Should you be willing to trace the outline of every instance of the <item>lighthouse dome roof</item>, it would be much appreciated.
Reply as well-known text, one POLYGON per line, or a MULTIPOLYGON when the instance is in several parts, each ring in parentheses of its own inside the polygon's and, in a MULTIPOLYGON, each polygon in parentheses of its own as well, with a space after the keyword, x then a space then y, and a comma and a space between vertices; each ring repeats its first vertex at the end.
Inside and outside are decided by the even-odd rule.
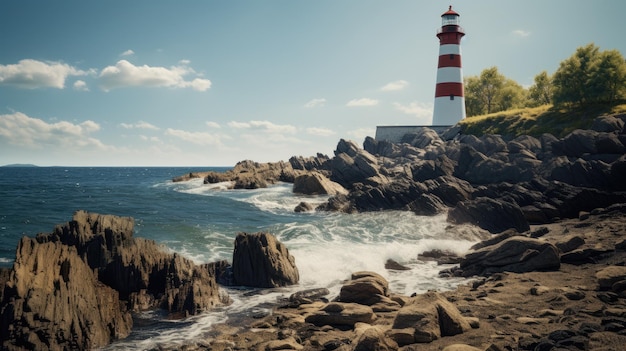
POLYGON ((442 14, 442 17, 447 15, 451 15, 460 16, 458 13, 453 10, 452 11, 452 7, 450 4, 448 11, 446 11, 446 12, 442 14))

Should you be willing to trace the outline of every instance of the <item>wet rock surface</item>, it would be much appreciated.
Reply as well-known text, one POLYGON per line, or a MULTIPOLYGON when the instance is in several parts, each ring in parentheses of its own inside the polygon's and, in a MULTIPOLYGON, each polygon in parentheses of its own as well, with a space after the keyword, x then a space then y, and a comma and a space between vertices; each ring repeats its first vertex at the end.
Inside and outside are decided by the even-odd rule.
POLYGON ((316 291, 302 292, 307 298, 295 303, 278 303, 272 314, 261 320, 250 320, 248 325, 218 325, 215 334, 187 347, 191 350, 265 349, 313 350, 499 350, 622 350, 626 340, 626 273, 623 269, 626 264, 626 254, 623 236, 626 232, 626 213, 624 206, 616 205, 608 208, 598 209, 580 219, 570 219, 539 227, 531 227, 530 231, 507 236, 501 240, 476 246, 486 248, 495 245, 506 245, 507 240, 536 241, 547 244, 562 257, 558 243, 569 242, 569 238, 576 237, 580 249, 604 247, 611 250, 596 262, 577 265, 562 263, 558 267, 547 271, 503 272, 484 272, 451 291, 422 293, 410 297, 395 294, 389 290, 387 281, 374 272, 356 272, 344 282, 341 291, 335 296, 316 291), (540 239, 531 239, 531 233, 542 232, 540 239), (395 304, 393 308, 382 308, 382 302, 395 304))
MULTIPOLYGON (((310 157, 294 156, 288 162, 262 163, 243 161, 226 173, 212 172, 205 176, 205 183, 228 182, 233 188, 252 188, 265 187, 280 181, 295 182, 294 191, 304 194, 331 194, 330 199, 315 209, 325 211, 359 212, 389 210, 408 210, 420 215, 434 215, 450 211, 449 220, 453 223, 468 222, 497 233, 512 227, 522 232, 527 230, 529 224, 552 223, 561 219, 578 217, 578 212, 625 202, 626 156, 623 116, 598 116, 590 130, 575 130, 560 139, 548 133, 537 137, 523 135, 513 138, 487 134, 480 136, 458 134, 460 128, 452 128, 441 136, 428 127, 424 127, 403 137, 401 144, 366 137, 362 148, 353 141, 340 139, 332 158, 324 155, 310 157)), ((299 205, 296 209, 300 213, 311 209, 299 205)))

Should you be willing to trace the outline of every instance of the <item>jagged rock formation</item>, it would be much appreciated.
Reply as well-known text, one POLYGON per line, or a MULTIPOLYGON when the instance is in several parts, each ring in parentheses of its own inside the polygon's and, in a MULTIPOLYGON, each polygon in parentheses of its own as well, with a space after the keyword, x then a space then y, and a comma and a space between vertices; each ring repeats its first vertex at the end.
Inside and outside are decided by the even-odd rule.
MULTIPOLYGON (((579 212, 626 201, 626 181, 626 134, 624 130, 626 115, 598 116, 590 130, 576 130, 560 139, 550 134, 544 134, 537 138, 526 135, 510 138, 494 135, 475 136, 458 134, 461 128, 455 126, 441 136, 427 126, 404 136, 400 144, 366 137, 362 149, 353 141, 340 139, 332 159, 322 154, 309 158, 293 157, 287 162, 269 163, 239 162, 232 171, 224 173, 209 173, 204 182, 232 181, 232 187, 243 188, 265 187, 278 181, 295 182, 293 191, 306 194, 336 194, 315 208, 322 211, 341 211, 346 213, 388 210, 408 210, 420 215, 433 215, 453 210, 449 218, 452 223, 472 223, 495 233, 510 228, 500 216, 504 214, 514 221, 512 227, 522 232, 531 224, 551 223, 560 218, 574 218, 579 212), (336 183, 348 191, 328 190, 326 184, 336 183), (485 198, 493 200, 488 207, 485 198)), ((295 208, 299 212, 311 210, 307 203, 295 208)))
POLYGON ((204 181, 205 184, 212 183, 231 182, 231 188, 238 189, 251 189, 264 188, 279 181, 293 182, 296 175, 294 169, 290 163, 282 161, 274 163, 259 163, 247 160, 237 163, 233 169, 224 173, 220 172, 207 172, 204 181))
POLYGON ((312 171, 305 174, 299 175, 294 179, 293 192, 296 193, 311 195, 328 195, 347 194, 347 190, 341 186, 341 185, 330 180, 320 172, 312 171))
POLYGON ((560 266, 560 251, 555 245, 536 239, 524 237, 514 236, 494 245, 485 247, 467 254, 460 262, 460 267, 463 276, 486 275, 504 271, 521 273, 525 272, 549 270, 558 270, 560 266))
POLYGON ((239 233, 235 240, 232 265, 234 284, 252 287, 270 288, 297 284, 299 280, 299 273, 295 263, 295 258, 289 254, 288 249, 271 234, 262 232, 253 234, 243 233, 239 233))
MULTIPOLYGON (((524 135, 513 138, 506 138, 499 135, 458 135, 459 127, 452 128, 441 136, 427 127, 404 136, 400 144, 366 137, 362 148, 352 141, 340 139, 332 158, 319 154, 311 158, 293 157, 288 162, 261 164, 245 161, 238 164, 233 171, 209 175, 205 182, 231 181, 234 187, 257 187, 281 181, 296 181, 295 192, 307 194, 334 193, 321 184, 326 184, 328 179, 341 185, 348 193, 339 190, 327 202, 317 206, 316 210, 352 212, 391 210, 408 210, 420 215, 434 215, 451 210, 450 221, 454 223, 471 223, 493 232, 499 232, 512 227, 521 232, 527 229, 529 224, 551 223, 560 218, 574 218, 579 212, 626 201, 626 146, 625 115, 598 117, 590 130, 576 130, 560 139, 550 134, 544 134, 539 137, 524 135), (512 220, 512 225, 507 225, 502 215, 512 220), (485 197, 496 202, 486 202, 485 197)), ((303 204, 296 211, 309 211, 308 207, 303 204)))
POLYGON ((618 191, 626 188, 622 179, 626 178, 626 167, 624 117, 602 116, 594 125, 595 130, 577 130, 560 139, 546 133, 540 138, 522 136, 509 140, 497 135, 460 135, 451 140, 445 140, 428 128, 405 136, 399 144, 366 138, 363 151, 352 142, 341 140, 335 152, 335 158, 331 159, 330 178, 338 182, 351 192, 347 195, 337 195, 317 210, 360 211, 374 211, 390 209, 410 210, 421 215, 437 214, 452 208, 448 218, 453 223, 471 223, 496 233, 512 227, 521 232, 527 230, 529 224, 550 223, 559 218, 574 218, 582 210, 586 211, 626 201, 626 194, 618 191))
POLYGON ((131 315, 119 298, 119 293, 114 289, 99 282, 89 266, 80 258, 75 247, 63 245, 59 242, 38 243, 35 239, 25 237, 19 242, 13 270, 4 290, 0 320, 2 331, 2 349, 60 350, 65 349, 90 349, 107 344, 114 339, 126 337, 130 332, 132 325, 131 315))
POLYGON ((221 295, 214 277, 209 272, 177 254, 167 253, 153 241, 133 237, 134 222, 132 218, 77 211, 70 222, 56 227, 52 233, 38 235, 35 239, 23 238, 18 245, 15 264, 4 287, 0 312, 0 323, 7 332, 2 334, 2 344, 4 348, 65 349, 88 349, 104 345, 115 339, 127 336, 132 325, 130 312, 162 307, 176 317, 196 314, 227 302, 227 296, 221 295))

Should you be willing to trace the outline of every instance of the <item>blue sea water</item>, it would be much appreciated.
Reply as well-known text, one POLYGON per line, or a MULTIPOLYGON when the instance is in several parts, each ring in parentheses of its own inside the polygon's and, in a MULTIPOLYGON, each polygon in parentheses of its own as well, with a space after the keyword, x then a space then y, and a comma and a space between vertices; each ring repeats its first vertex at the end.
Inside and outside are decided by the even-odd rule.
MULTIPOLYGON (((432 217, 419 217, 409 212, 395 211, 358 214, 320 213, 296 213, 292 211, 299 202, 322 203, 327 197, 293 195, 291 184, 283 183, 259 190, 227 190, 225 184, 205 185, 200 178, 174 184, 171 178, 191 172, 212 170, 224 171, 228 168, 142 167, 0 167, 0 265, 10 267, 14 259, 15 248, 20 237, 52 231, 55 225, 69 221, 76 210, 133 217, 135 221, 135 235, 155 240, 169 250, 183 254, 199 264, 224 259, 231 260, 234 238, 238 232, 269 231, 285 244, 296 259, 301 281, 298 286, 250 296, 235 289, 226 289, 235 302, 231 306, 183 321, 175 322, 162 321, 134 331, 130 338, 111 345, 110 349, 148 349, 156 346, 187 342, 210 330, 211 326, 236 314, 254 310, 263 304, 305 288, 328 287, 335 294, 350 273, 361 270, 376 271, 388 279, 392 292, 404 294, 418 293, 433 289, 443 290, 453 288, 461 280, 439 279, 437 273, 441 268, 432 263, 417 261, 417 253, 436 248, 464 252, 477 238, 472 231, 462 232, 450 230, 443 215, 432 217), (388 271, 383 267, 387 259, 393 259, 412 268, 408 271, 388 271)), ((159 316, 147 314, 148 320, 159 320, 159 316)))

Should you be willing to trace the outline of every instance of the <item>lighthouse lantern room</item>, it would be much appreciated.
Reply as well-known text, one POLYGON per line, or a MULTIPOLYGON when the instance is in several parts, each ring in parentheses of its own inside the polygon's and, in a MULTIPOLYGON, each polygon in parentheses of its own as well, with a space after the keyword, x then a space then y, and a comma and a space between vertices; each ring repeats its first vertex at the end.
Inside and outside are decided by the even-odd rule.
POLYGON ((456 124, 466 116, 461 59, 460 41, 465 34, 463 29, 459 24, 459 14, 453 10, 451 5, 448 10, 442 16, 442 27, 436 32, 440 43, 435 98, 433 118, 433 126, 448 126, 456 124))

